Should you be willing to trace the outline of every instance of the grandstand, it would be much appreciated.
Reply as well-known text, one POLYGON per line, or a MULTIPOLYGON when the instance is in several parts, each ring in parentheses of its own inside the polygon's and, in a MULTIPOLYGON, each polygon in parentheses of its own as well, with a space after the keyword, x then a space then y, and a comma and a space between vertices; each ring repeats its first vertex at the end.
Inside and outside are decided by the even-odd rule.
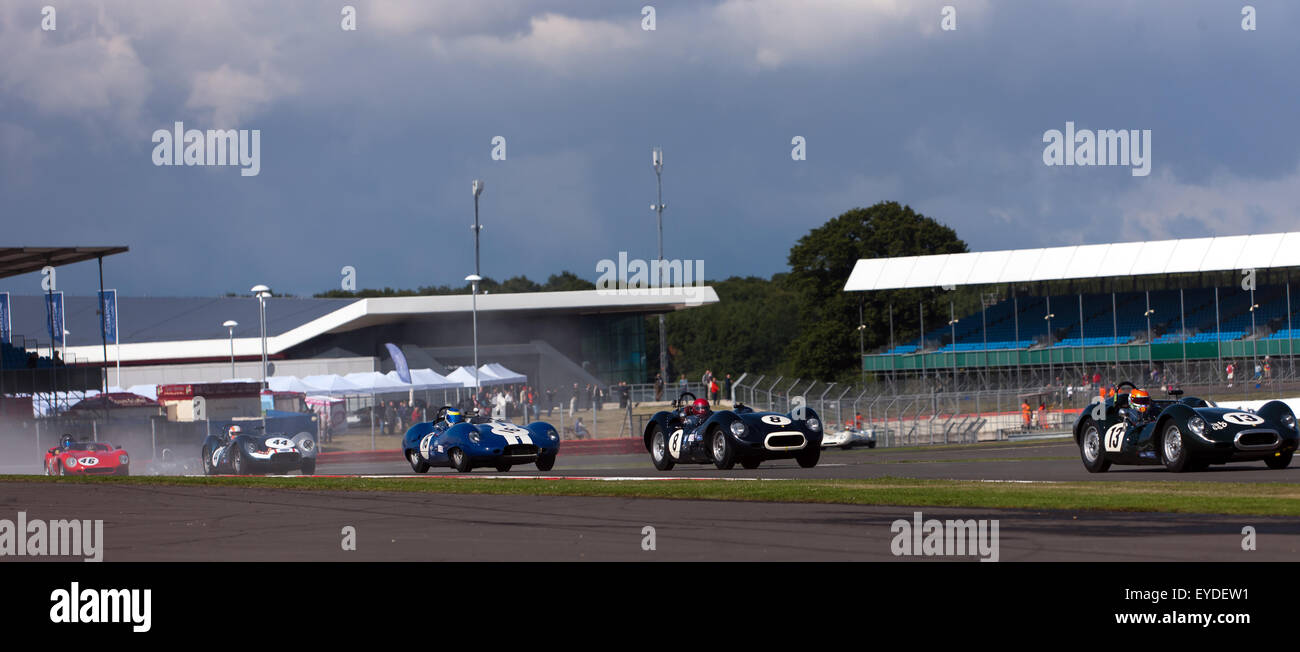
POLYGON ((895 324, 902 324, 903 337, 863 357, 863 371, 890 378, 933 375, 941 371, 964 387, 1042 385, 1107 369, 1110 376, 1141 378, 1161 372, 1180 381, 1197 382, 1221 373, 1225 359, 1274 357, 1269 373, 1293 373, 1295 339, 1300 339, 1300 304, 1291 301, 1292 276, 1300 264, 1300 233, 1270 234, 859 260, 844 290, 871 292, 913 288, 979 289, 982 308, 959 312, 960 292, 938 293, 928 305, 893 306, 895 324), (952 315, 953 319, 921 329, 926 315, 952 315), (916 320, 909 333, 906 324, 909 309, 916 320))

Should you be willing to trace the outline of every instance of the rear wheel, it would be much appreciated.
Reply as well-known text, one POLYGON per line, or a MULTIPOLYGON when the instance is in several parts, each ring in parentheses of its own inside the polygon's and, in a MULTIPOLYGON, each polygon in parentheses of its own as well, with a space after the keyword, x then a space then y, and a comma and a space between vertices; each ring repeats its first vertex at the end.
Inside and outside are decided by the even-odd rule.
POLYGON ((555 461, 555 455, 550 455, 548 456, 539 456, 535 463, 538 470, 543 471, 549 471, 553 468, 555 461))
POLYGON ((1265 461, 1268 468, 1276 470, 1284 469, 1288 467, 1292 459, 1294 452, 1287 452, 1280 455, 1267 458, 1265 461))
POLYGON ((497 471, 502 473, 507 472, 512 468, 512 464, 506 463, 499 463, 495 465, 497 471))
POLYGON ((414 472, 423 474, 429 470, 430 465, 421 459, 417 451, 413 450, 407 450, 407 459, 414 472))
POLYGON ((1163 461, 1168 471, 1177 473, 1190 470, 1192 464, 1189 459, 1189 454, 1184 445, 1182 434, 1176 423, 1171 422, 1163 432, 1161 440, 1161 452, 1163 461))
POLYGON ((247 466, 244 455, 244 454, 237 444, 233 449, 232 454, 232 466, 234 474, 239 475, 244 475, 247 471, 247 466))
POLYGON ((656 423, 652 434, 651 453, 652 461, 656 469, 662 471, 670 470, 674 467, 675 463, 668 453, 668 444, 666 435, 660 426, 656 423))
POLYGON ((129 476, 129 466, 123 465, 116 470, 115 475, 120 476, 129 476))
POLYGON ((314 475, 316 470, 316 460, 314 459, 307 459, 302 461, 301 466, 301 475, 314 475))
POLYGON ((761 459, 757 458, 742 458, 740 461, 741 466, 745 469, 750 470, 757 469, 761 463, 761 459))
POLYGON ((734 467, 736 461, 735 448, 730 443, 724 431, 720 428, 714 428, 711 440, 711 449, 714 463, 717 468, 721 470, 728 470, 734 467))
POLYGON ((458 448, 453 448, 450 452, 450 458, 452 467, 459 472, 466 473, 472 471, 473 468, 468 455, 458 448))
POLYGON ((202 466, 204 475, 212 475, 216 472, 212 462, 212 453, 205 448, 202 452, 202 466))
POLYGON ((876 442, 874 441, 871 441, 867 442, 867 446, 870 450, 876 447, 876 442))
POLYGON ((811 468, 816 466, 820 460, 821 450, 819 447, 810 447, 802 451, 796 455, 796 460, 800 467, 805 468, 811 468))
POLYGON ((1081 458, 1086 470, 1092 473, 1099 473, 1107 471, 1111 465, 1110 461, 1105 459, 1102 450, 1101 434, 1095 422, 1090 419, 1085 423, 1079 445, 1081 458))

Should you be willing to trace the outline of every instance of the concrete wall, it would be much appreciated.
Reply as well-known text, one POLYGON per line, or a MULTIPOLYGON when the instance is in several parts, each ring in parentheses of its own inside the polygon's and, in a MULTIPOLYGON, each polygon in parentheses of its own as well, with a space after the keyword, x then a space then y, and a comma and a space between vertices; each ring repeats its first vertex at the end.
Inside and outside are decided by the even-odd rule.
MULTIPOLYGON (((124 388, 139 384, 157 384, 219 382, 231 378, 231 365, 226 363, 209 363, 122 367, 120 384, 115 368, 109 367, 108 376, 110 385, 118 385, 124 388)), ((313 375, 332 374, 345 375, 349 373, 375 371, 379 369, 377 359, 373 357, 341 358, 270 361, 271 375, 304 377, 313 375)), ((246 362, 235 362, 234 377, 260 380, 259 361, 246 362)))

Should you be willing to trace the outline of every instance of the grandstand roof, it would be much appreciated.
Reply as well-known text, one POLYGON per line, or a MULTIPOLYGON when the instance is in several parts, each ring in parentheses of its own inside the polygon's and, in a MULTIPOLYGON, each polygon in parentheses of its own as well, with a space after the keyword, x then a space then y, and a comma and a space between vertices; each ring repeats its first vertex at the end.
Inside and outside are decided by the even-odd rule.
MULTIPOLYGON (((236 356, 258 355, 261 351, 257 301, 247 297, 199 298, 119 297, 119 325, 122 361, 166 361, 230 356, 229 332, 220 325, 229 318, 240 322, 233 335, 236 356)), ((443 314, 472 312, 473 296, 459 295, 345 299, 272 298, 267 301, 268 351, 272 356, 319 336, 443 314)), ((481 294, 476 301, 479 313, 510 312, 512 316, 560 312, 591 314, 618 312, 657 313, 716 303, 719 298, 710 286, 681 289, 643 289, 481 294)), ((69 331, 68 352, 71 359, 97 362, 103 359, 95 297, 67 297, 65 311, 69 331)), ((48 342, 42 297, 12 297, 13 333, 48 342)))
POLYGON ((859 259, 844 287, 844 291, 862 291, 1097 278, 1291 267, 1300 266, 1300 232, 1071 246, 889 258, 859 259))
POLYGON ((38 271, 46 266, 59 266, 98 258, 128 251, 128 246, 102 246, 98 247, 0 247, 0 279, 38 271))

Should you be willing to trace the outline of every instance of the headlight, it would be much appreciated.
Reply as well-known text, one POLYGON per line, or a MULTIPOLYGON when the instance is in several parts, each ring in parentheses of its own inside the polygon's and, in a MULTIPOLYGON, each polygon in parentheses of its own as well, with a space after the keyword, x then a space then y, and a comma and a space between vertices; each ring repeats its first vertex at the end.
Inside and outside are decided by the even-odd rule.
POLYGON ((559 439, 557 432, 553 429, 549 429, 548 434, 549 438, 554 441, 559 439))
POLYGON ((1206 426, 1204 419, 1198 416, 1194 416, 1187 421, 1188 428, 1196 435, 1203 438, 1206 426))
POLYGON ((122 453, 119 458, 119 464, 129 464, 129 459, 127 453, 122 453))
POLYGON ((314 448, 314 442, 310 438, 306 438, 301 441, 300 446, 303 450, 309 452, 314 448))
POLYGON ((68 458, 67 462, 67 466, 70 467, 74 467, 78 464, 75 458, 68 458))
POLYGON ((1284 414, 1281 419, 1282 422, 1287 428, 1294 429, 1296 428, 1296 422, 1295 417, 1291 414, 1284 414))
POLYGON ((480 436, 477 430, 471 430, 468 436, 470 440, 474 443, 480 443, 480 436))
POLYGON ((820 421, 814 417, 806 420, 807 427, 811 430, 816 431, 820 430, 821 426, 820 421))
POLYGON ((733 435, 738 438, 743 436, 746 430, 746 427, 742 421, 737 420, 732 422, 730 426, 730 430, 733 435))

